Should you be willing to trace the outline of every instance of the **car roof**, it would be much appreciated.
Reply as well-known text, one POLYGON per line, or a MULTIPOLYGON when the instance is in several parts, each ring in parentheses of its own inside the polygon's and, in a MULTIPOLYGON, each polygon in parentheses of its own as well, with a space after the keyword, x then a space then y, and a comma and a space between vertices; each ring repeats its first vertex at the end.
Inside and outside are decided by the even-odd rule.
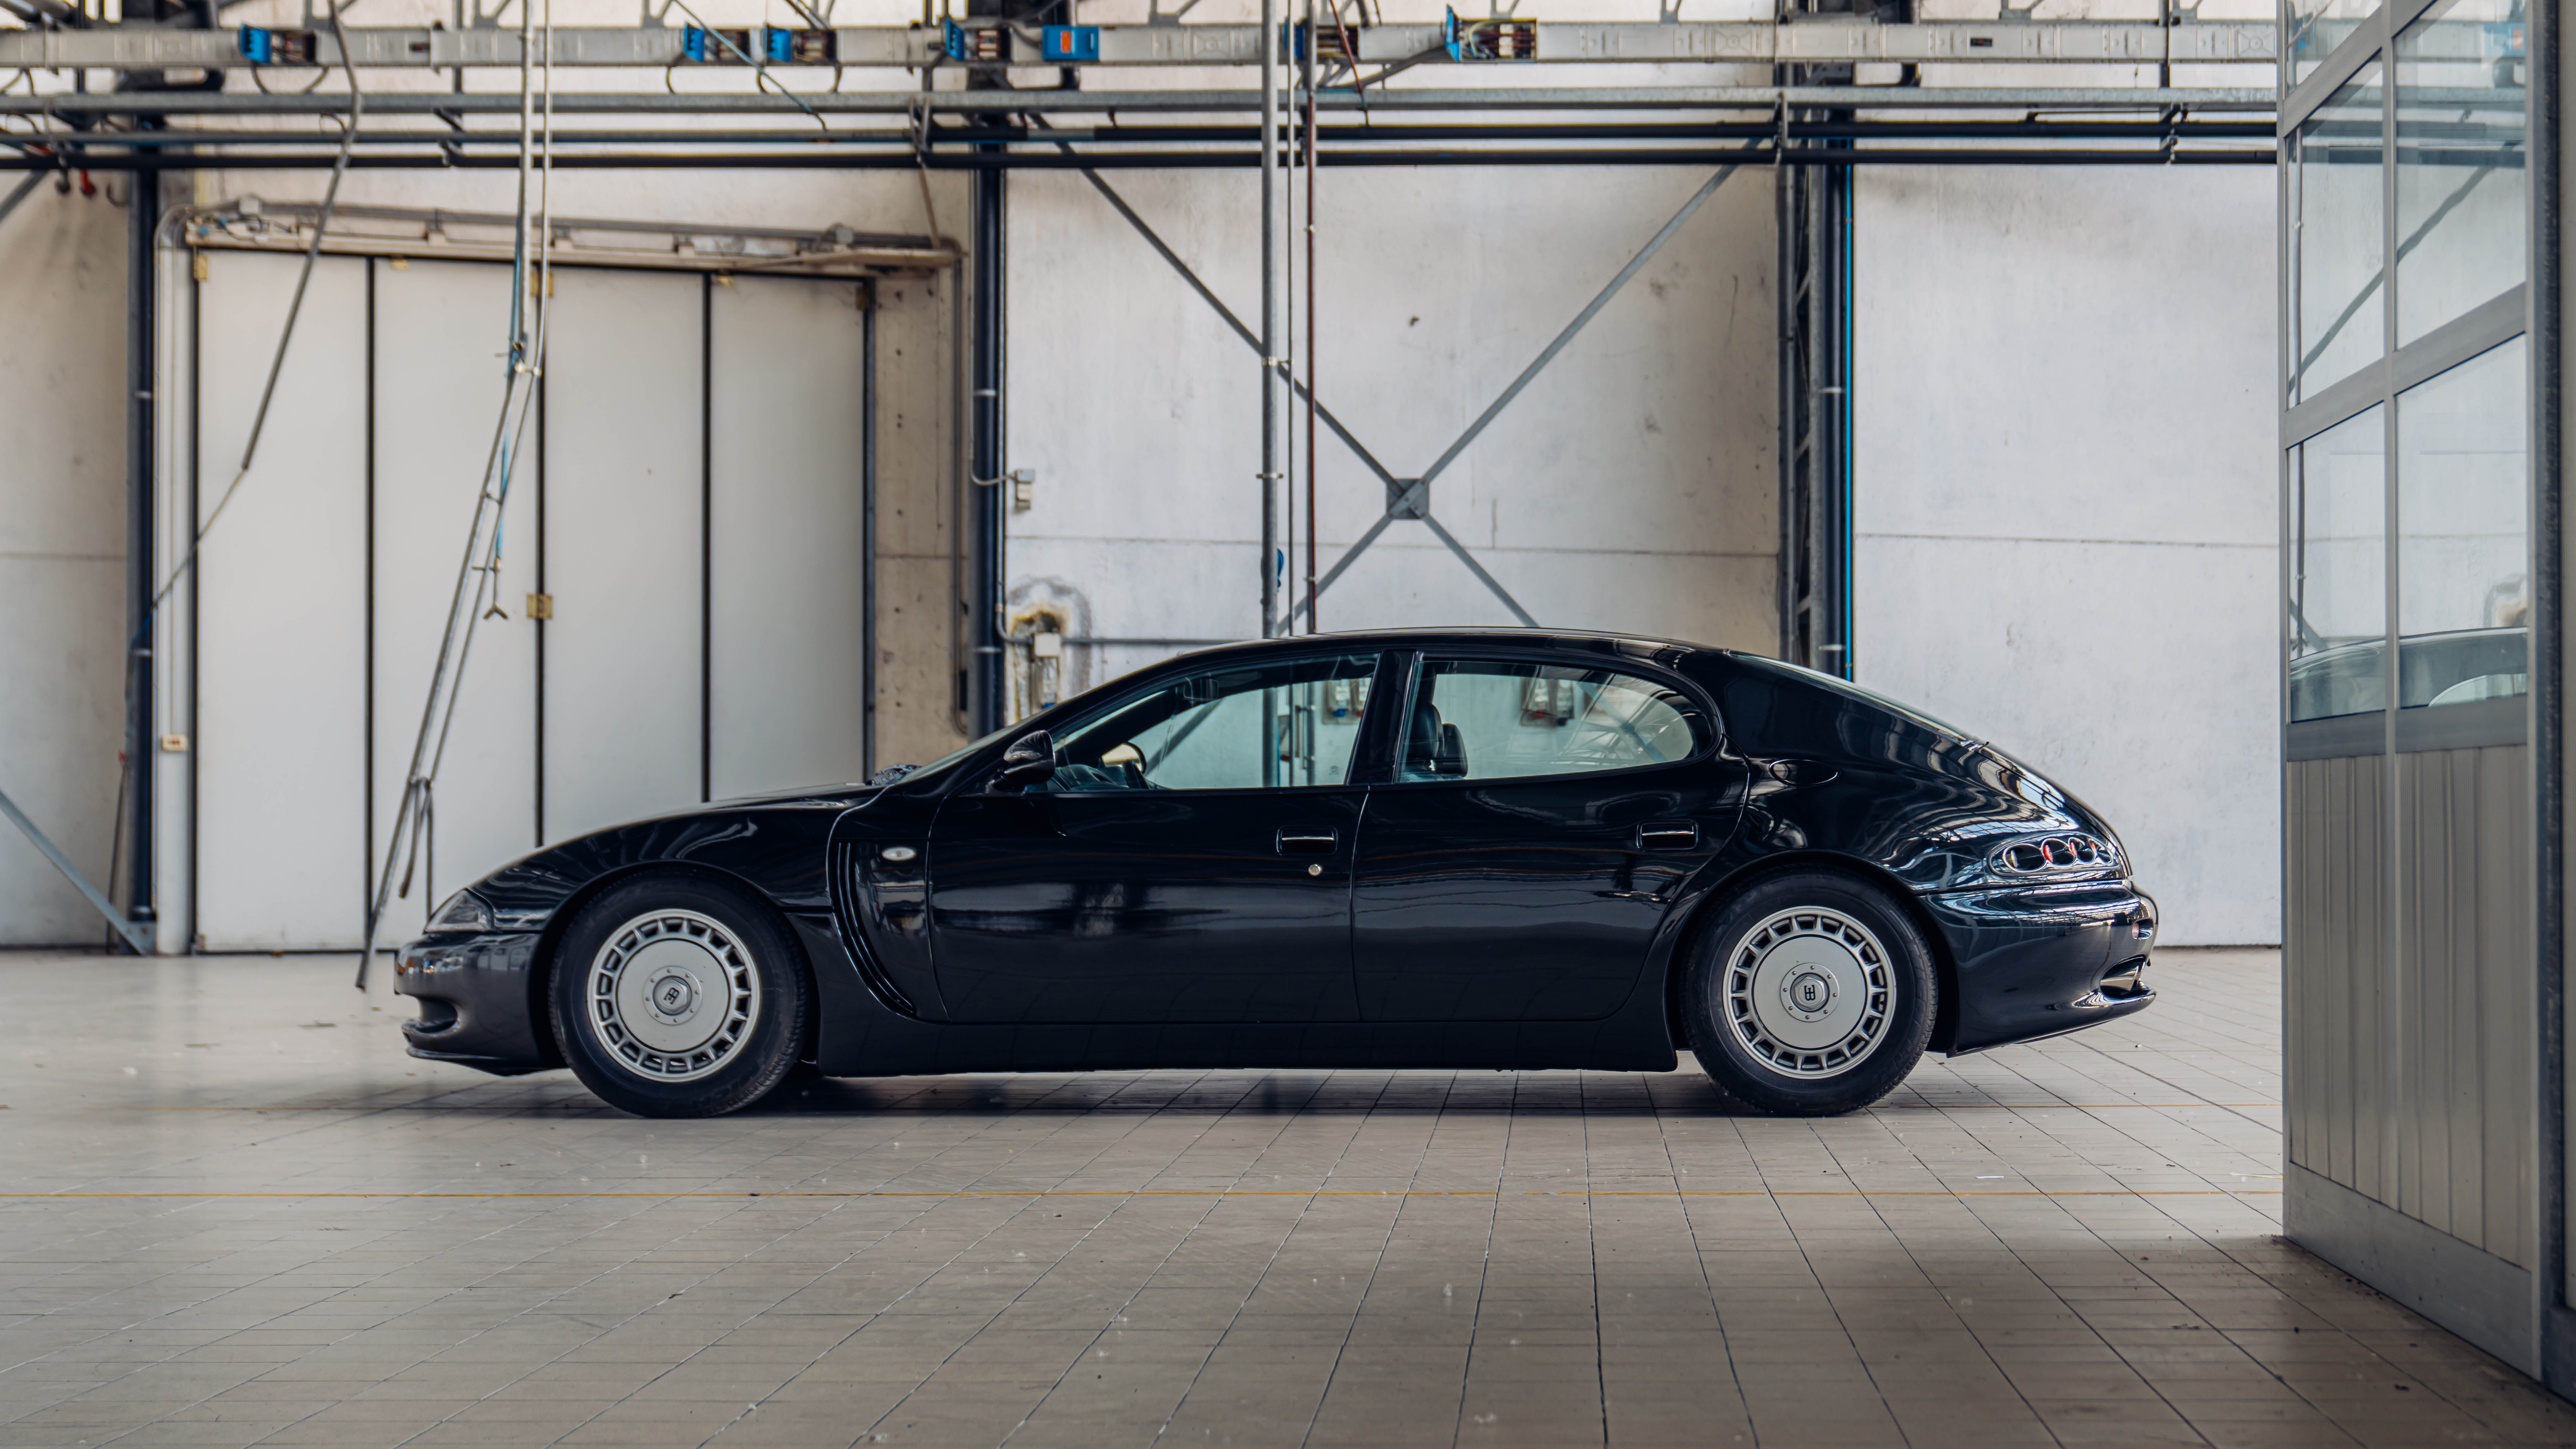
POLYGON ((1238 641, 1196 650, 1180 657, 1200 657, 1236 651, 1268 650, 1313 644, 1364 644, 1374 647, 1414 647, 1442 643, 1495 643, 1550 646, 1619 645, 1731 655, 1739 652, 1687 641, 1621 632, 1502 626, 1411 626, 1394 628, 1351 631, 1334 631, 1238 641))

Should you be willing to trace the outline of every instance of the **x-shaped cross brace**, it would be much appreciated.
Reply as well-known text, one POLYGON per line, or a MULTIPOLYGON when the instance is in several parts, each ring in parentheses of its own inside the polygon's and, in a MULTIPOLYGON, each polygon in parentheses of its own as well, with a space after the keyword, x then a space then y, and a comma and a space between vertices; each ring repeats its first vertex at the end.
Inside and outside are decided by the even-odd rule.
MULTIPOLYGON (((1739 168, 1731 162, 1704 183, 1591 301, 1418 478, 1398 478, 1318 401, 1316 416, 1386 487, 1387 507, 1382 515, 1315 584, 1314 597, 1330 587, 1396 520, 1420 520, 1523 625, 1535 626, 1537 622, 1430 511, 1430 485, 1651 259, 1739 168)), ((1095 170, 1084 169, 1082 175, 1214 311, 1245 344, 1259 354, 1261 341, 1095 170)), ((1308 609, 1308 601, 1300 600, 1283 623, 1289 628, 1308 609)), ((1308 390, 1291 375, 1289 381, 1295 395, 1305 399, 1308 390)))

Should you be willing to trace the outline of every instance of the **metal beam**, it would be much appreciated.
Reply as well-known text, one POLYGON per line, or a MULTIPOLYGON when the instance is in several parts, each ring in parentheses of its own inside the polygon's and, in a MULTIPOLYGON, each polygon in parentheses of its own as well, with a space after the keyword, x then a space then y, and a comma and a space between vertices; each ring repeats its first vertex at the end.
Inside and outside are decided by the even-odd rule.
POLYGON ((1560 352, 1661 249, 1696 212, 1738 169, 1736 164, 1725 165, 1701 186, 1626 265, 1421 475, 1425 485, 1442 473, 1560 352))
MULTIPOLYGON (((1704 183, 1591 301, 1497 397, 1410 487, 1425 488, 1486 428, 1641 269, 1647 264, 1696 212, 1740 167, 1729 163, 1704 183)), ((1420 517, 1526 625, 1534 621, 1431 515, 1426 505, 1420 517)), ((1397 504, 1391 501, 1385 518, 1356 542, 1318 582, 1313 594, 1318 596, 1379 538, 1386 523, 1397 516, 1397 504)))
MULTIPOLYGON (((759 152, 615 150, 555 155, 556 170, 914 170, 986 172, 1021 170, 1217 170, 1258 166, 1253 153, 1191 151, 1117 152, 1068 158, 1024 151, 981 155, 935 154, 918 160, 903 155, 783 149, 759 152)), ((1788 167, 1848 167, 1860 162, 1920 166, 2273 166, 2273 151, 2221 150, 2181 153, 2145 151, 1955 150, 1764 152, 1764 161, 1788 167)), ((1698 167, 1740 156, 1740 148, 1510 150, 1463 149, 1328 153, 1328 167, 1698 167)), ((80 150, 69 164, 94 172, 220 169, 239 171, 329 170, 334 160, 311 153, 199 152, 183 161, 102 148, 80 150)), ((514 168, 508 155, 451 157, 436 153, 379 153, 353 158, 352 170, 490 170, 514 168)), ((0 173, 59 170, 65 161, 51 157, 13 157, 0 150, 0 173)))
MULTIPOLYGON (((1483 21, 1358 27, 1356 58, 1363 63, 1420 65, 1781 64, 2272 64, 2280 27, 2272 21, 2162 23, 2081 21, 1905 23, 1625 22, 1535 20, 1510 23, 1527 37, 1528 53, 1505 63, 1478 59, 1469 33, 1483 21)), ((305 51, 293 66, 252 59, 252 30, 204 30, 124 25, 75 29, 29 28, 0 32, 0 67, 50 69, 337 69, 345 63, 339 40, 328 30, 258 32, 295 35, 305 51)), ((1046 58, 1037 27, 980 17, 961 22, 964 33, 1001 31, 1003 53, 1016 68, 1034 70, 1258 66, 1265 29, 1248 24, 1092 25, 1098 59, 1046 58)), ((753 37, 710 44, 699 26, 557 27, 536 64, 564 68, 674 68, 745 71, 737 44, 772 54, 753 37)), ((522 33, 496 28, 347 27, 346 62, 370 69, 520 68, 522 33)), ((773 61, 765 69, 823 73, 845 68, 919 69, 964 63, 950 52, 947 26, 836 27, 810 62, 773 61)))
MULTIPOLYGON (((1215 313, 1242 342, 1259 354, 1260 340, 1110 185, 1093 171, 1086 169, 1083 175, 1100 194, 1215 313)), ((1319 401, 1315 402, 1319 418, 1377 477, 1393 486, 1394 475, 1319 401)), ((1298 400, 1310 398, 1306 386, 1291 375, 1289 384, 1298 400)))
POLYGON ((0 199, 0 220, 5 220, 27 196, 31 194, 46 177, 46 171, 33 171, 4 197, 0 199))
POLYGON ((153 950, 153 927, 150 923, 130 920, 115 906, 114 902, 87 879, 62 852, 4 792, 0 792, 0 814, 6 814, 27 836, 36 847, 83 895, 137 954, 151 954, 153 950))
MULTIPOLYGON (((1511 87, 1326 91, 1316 98, 1321 113, 1382 115, 1431 112, 1775 110, 1779 107, 1904 110, 1917 113, 1953 110, 2160 113, 2273 113, 2277 98, 2271 87, 2226 88, 1798 86, 1515 86, 1511 87)), ((923 109, 938 115, 990 113, 994 103, 957 91, 800 92, 791 97, 745 89, 726 92, 557 92, 554 102, 557 115, 914 114, 923 109)), ((348 93, 189 92, 55 93, 0 96, 0 114, 71 117, 110 115, 344 115, 350 110, 348 93)), ((1249 113, 1259 109, 1258 93, 1244 90, 1013 91, 1007 109, 1032 114, 1249 113)), ((515 98, 501 93, 370 94, 366 108, 374 117, 516 114, 515 98)))
MULTIPOLYGON (((1096 173, 1086 171, 1085 176, 1101 195, 1256 355, 1263 351, 1261 341, 1132 207, 1096 173)), ((1294 397, 1315 402, 1317 416, 1351 452, 1386 484, 1392 497, 1427 485, 1428 479, 1399 480, 1289 371, 1284 369, 1294 397)), ((1535 626, 1535 620, 1424 507, 1417 516, 1523 624, 1535 626)), ((1308 598, 1298 600, 1282 622, 1289 628, 1312 607, 1312 603, 1399 515, 1393 504, 1315 586, 1308 598)), ((1264 567, 1271 567, 1266 553, 1264 567)))
MULTIPOLYGON (((1249 146, 1260 138, 1255 127, 1231 124, 1114 124, 1049 126, 1042 131, 1018 124, 968 124, 921 129, 885 126, 816 129, 801 115, 795 124, 736 126, 629 124, 555 130, 550 139, 558 151, 607 144, 857 146, 952 148, 972 145, 1051 143, 1068 155, 1074 142, 1097 148, 1136 145, 1249 146)), ((1962 141, 1980 145, 2070 141, 2125 141, 2157 146, 2241 140, 2273 147, 2276 127, 2268 120, 2210 121, 2121 120, 2057 121, 1971 119, 1827 122, 1793 119, 1786 129, 1787 141, 1862 140, 1877 142, 1962 141)), ((1393 121, 1319 127, 1320 140, 1329 147, 1435 143, 1572 142, 1636 144, 1666 142, 1777 142, 1784 130, 1776 120, 1675 119, 1652 121, 1393 121)), ((126 148, 230 145, 339 148, 339 131, 203 127, 110 132, 62 130, 13 133, 11 143, 60 141, 126 148)), ((356 138, 360 146, 516 147, 517 136, 500 128, 417 127, 402 129, 371 127, 356 138)))

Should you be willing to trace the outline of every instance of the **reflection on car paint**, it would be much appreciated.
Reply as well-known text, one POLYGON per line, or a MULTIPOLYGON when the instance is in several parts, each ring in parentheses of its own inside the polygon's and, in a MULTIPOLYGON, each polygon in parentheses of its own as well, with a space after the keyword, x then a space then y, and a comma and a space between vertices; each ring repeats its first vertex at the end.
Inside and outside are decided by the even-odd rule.
POLYGON ((838 1074, 1166 1065, 1669 1066, 1675 1053, 1667 990, 1694 923, 1741 885, 1783 865, 1839 867, 1884 883, 1915 903, 1938 956, 1947 994, 1933 1047, 1972 1051, 2124 1015, 2153 999, 2106 997, 2102 977, 2151 947, 2153 905, 2131 884, 2126 854, 2061 880, 2006 880, 1993 865, 1997 846, 2028 835, 2117 836, 2081 801, 1987 743, 1846 686, 1754 656, 1625 638, 1493 630, 1286 639, 1182 658, 1067 701, 926 771, 698 807, 593 833, 509 864, 471 886, 502 928, 485 937, 426 938, 404 948, 399 989, 440 1004, 410 1030, 415 1050, 506 1072, 553 1064, 535 983, 558 926, 590 894, 640 869, 706 870, 755 887, 794 928, 817 988, 816 1066, 838 1074), (1237 673, 1279 658, 1373 658, 1374 678, 1335 665, 1314 687, 1351 693, 1348 778, 1286 789, 988 791, 994 763, 1023 734, 1114 716, 1140 694, 1241 655, 1237 673), (1582 773, 1473 779, 1477 752, 1462 730, 1468 776, 1402 777, 1415 655, 1520 660, 1511 709, 1555 720, 1556 693, 1533 704, 1528 680, 1634 678, 1634 695, 1682 700, 1705 731, 1687 758, 1582 773))

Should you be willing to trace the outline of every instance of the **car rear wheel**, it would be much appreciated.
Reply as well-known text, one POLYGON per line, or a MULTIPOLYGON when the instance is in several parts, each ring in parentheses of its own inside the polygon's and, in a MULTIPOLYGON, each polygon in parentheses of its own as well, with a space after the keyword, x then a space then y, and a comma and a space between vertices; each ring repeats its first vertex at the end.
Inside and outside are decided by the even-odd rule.
POLYGON ((584 906, 557 946, 550 990, 553 1030, 565 1060, 593 1093, 622 1110, 648 1117, 713 1117, 746 1106, 778 1087, 795 1065, 811 1005, 794 945, 767 906, 736 886, 692 875, 650 875, 619 884, 584 906))
POLYGON ((1684 1002, 1688 1040, 1702 1068, 1721 1088, 1750 1105, 1783 1115, 1830 1115, 1860 1109, 1884 1097, 1904 1080, 1924 1052, 1935 1013, 1937 982, 1928 945, 1910 917, 1882 891, 1849 876, 1808 870, 1760 881, 1724 905, 1690 967, 1684 1002))

